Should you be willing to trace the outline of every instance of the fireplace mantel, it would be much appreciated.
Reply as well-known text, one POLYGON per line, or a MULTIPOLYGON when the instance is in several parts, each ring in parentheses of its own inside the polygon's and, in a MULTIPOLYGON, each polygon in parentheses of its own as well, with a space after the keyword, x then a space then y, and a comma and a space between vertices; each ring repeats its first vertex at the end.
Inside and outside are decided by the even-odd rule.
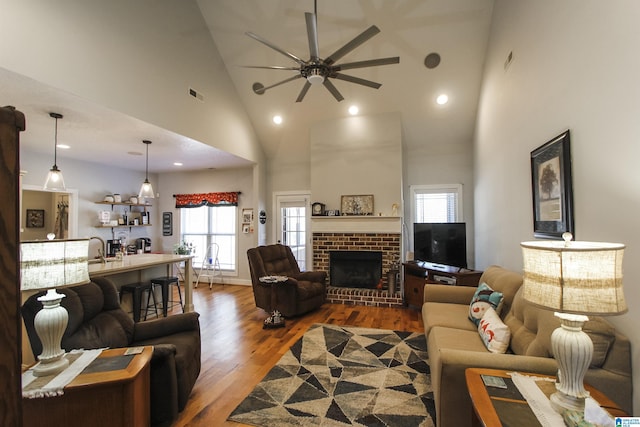
POLYGON ((398 216, 366 216, 351 215, 347 216, 311 216, 312 233, 340 232, 367 233, 401 233, 402 223, 402 217, 398 216))

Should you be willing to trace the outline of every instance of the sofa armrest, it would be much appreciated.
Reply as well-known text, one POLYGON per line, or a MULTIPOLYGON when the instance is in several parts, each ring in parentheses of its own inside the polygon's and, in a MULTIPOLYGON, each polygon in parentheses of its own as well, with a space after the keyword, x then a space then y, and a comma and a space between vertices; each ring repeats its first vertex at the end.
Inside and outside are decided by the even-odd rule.
POLYGON ((431 284, 426 284, 424 288, 424 302, 438 302, 442 303, 469 304, 477 288, 476 287, 458 286, 431 284))
POLYGON ((136 323, 134 331, 133 341, 143 341, 187 331, 194 331, 199 330, 199 313, 193 312, 178 314, 155 320, 136 323))

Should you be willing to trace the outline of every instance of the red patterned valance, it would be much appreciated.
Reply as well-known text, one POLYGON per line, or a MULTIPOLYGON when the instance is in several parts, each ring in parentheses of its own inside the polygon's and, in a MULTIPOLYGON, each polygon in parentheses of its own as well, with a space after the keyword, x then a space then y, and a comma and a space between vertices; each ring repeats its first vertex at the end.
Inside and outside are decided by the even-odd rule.
POLYGON ((239 192, 218 192, 215 193, 178 194, 173 196, 176 198, 176 208, 193 208, 203 206, 238 206, 238 198, 239 192))

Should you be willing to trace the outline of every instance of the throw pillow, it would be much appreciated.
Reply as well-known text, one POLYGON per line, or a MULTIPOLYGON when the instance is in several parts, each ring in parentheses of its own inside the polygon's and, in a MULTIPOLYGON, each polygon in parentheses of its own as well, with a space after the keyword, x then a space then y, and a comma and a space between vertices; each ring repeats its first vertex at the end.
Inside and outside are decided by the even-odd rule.
POLYGON ((499 313, 503 299, 503 293, 495 291, 485 283, 481 283, 478 287, 471 301, 469 309, 469 319, 477 325, 478 325, 480 320, 488 308, 492 308, 499 313))
POLYGON ((502 321, 496 312, 493 308, 489 308, 485 312, 482 318, 479 322, 478 331, 484 344, 489 351, 493 353, 505 353, 509 345, 510 339, 510 330, 502 321))

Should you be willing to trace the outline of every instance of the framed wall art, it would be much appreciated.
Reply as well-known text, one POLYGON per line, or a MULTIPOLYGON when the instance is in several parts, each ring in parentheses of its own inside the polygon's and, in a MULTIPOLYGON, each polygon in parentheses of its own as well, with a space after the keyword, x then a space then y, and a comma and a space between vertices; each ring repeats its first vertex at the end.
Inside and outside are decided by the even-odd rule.
POLYGON ((31 228, 43 228, 44 226, 45 210, 39 209, 26 209, 26 227, 31 228))
POLYGON ((570 132, 568 130, 531 152, 531 164, 534 234, 536 238, 561 239, 564 232, 571 232, 575 238, 574 225, 570 141, 570 132))
POLYGON ((253 222, 253 209, 249 208, 246 208, 242 210, 242 222, 245 223, 249 223, 253 222))
POLYGON ((374 202, 373 195, 343 195, 341 198, 341 211, 343 215, 373 215, 374 209, 374 202))

